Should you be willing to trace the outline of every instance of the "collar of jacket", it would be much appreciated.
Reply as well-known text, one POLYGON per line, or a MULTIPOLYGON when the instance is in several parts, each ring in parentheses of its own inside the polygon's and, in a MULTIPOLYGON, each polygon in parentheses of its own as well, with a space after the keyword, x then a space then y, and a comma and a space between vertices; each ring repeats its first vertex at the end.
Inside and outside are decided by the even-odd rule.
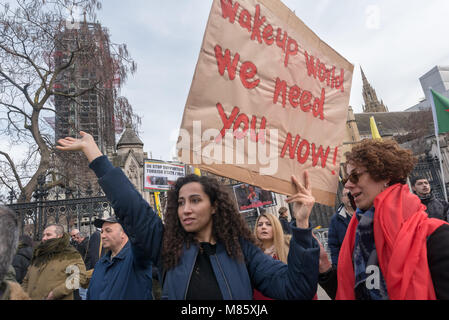
POLYGON ((58 238, 50 239, 44 242, 41 242, 35 250, 34 250, 32 259, 31 264, 38 267, 42 265, 47 263, 52 260, 53 260, 57 255, 59 259, 71 259, 79 257, 79 253, 74 247, 70 245, 70 237, 68 233, 64 233, 62 237, 58 238))
POLYGON ((432 192, 431 190, 431 192, 423 196, 422 196, 417 195, 420 199, 423 204, 426 204, 435 198, 435 197, 432 192))
POLYGON ((116 259, 121 260, 125 259, 127 252, 127 251, 131 249, 130 247, 131 247, 129 240, 128 240, 124 247, 122 248, 118 254, 111 259, 112 250, 111 252, 110 249, 103 257, 103 263, 109 261, 116 259))
MULTIPOLYGON (((242 275, 247 273, 245 261, 239 262, 228 256, 225 247, 221 242, 217 242, 216 250, 216 254, 209 257, 224 300, 237 299, 251 299, 252 289, 249 281, 249 277, 245 279, 242 275), (238 279, 230 279, 231 274, 240 275, 238 279), (238 292, 238 296, 234 295, 238 292)), ((188 250, 184 244, 183 252, 180 263, 175 267, 167 271, 162 293, 163 299, 171 299, 180 300, 184 299, 189 285, 192 271, 196 260, 199 249, 198 245, 192 244, 188 250)))
POLYGON ((342 203, 338 209, 338 215, 345 219, 349 216, 348 215, 345 207, 342 203))

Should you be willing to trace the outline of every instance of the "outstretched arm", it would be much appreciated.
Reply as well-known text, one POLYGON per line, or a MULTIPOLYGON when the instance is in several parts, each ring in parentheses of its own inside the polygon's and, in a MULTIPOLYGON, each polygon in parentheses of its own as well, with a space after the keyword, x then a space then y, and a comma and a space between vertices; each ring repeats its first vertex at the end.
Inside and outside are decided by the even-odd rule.
POLYGON ((309 217, 316 199, 312 195, 308 173, 304 172, 304 184, 300 183, 296 177, 292 175, 292 183, 296 186, 297 193, 289 197, 286 201, 293 204, 293 214, 296 220, 296 225, 292 224, 292 239, 290 242, 290 246, 287 265, 279 261, 269 258, 259 250, 251 250, 252 246, 248 244, 248 250, 246 258, 248 262, 248 268, 253 285, 266 296, 276 299, 312 299, 317 291, 320 254, 319 243, 312 237, 312 230, 309 226, 309 217))
POLYGON ((152 261, 156 264, 158 259, 162 240, 163 228, 161 220, 148 203, 135 188, 120 168, 114 168, 105 155, 103 156, 91 135, 85 132, 80 131, 81 139, 77 139, 69 137, 57 141, 61 145, 56 148, 63 151, 82 151, 86 156, 89 162, 89 166, 95 173, 99 179, 98 181, 109 201, 114 209, 120 223, 124 229, 130 240, 136 261, 145 267, 152 261))
POLYGON ((57 149, 63 151, 82 151, 86 156, 90 164, 94 160, 102 155, 102 154, 94 140, 92 136, 84 131, 80 131, 81 139, 71 138, 73 137, 67 137, 63 139, 58 139, 59 146, 56 146, 57 149))

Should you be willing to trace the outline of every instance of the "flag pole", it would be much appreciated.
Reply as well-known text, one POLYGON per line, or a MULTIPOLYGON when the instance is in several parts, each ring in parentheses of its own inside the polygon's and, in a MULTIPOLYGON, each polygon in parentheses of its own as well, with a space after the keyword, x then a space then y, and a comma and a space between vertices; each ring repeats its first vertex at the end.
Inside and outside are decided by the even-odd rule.
POLYGON ((436 141, 437 142, 437 146, 439 158, 441 176, 442 186, 445 201, 449 201, 448 200, 445 183, 443 167, 442 162, 442 157, 439 140, 439 135, 438 124, 436 114, 436 109, 434 101, 434 98, 430 86, 428 90, 429 91, 429 95, 431 103, 432 112, 434 124, 436 141))
POLYGON ((448 200, 445 183, 444 174, 442 163, 442 156, 439 141, 439 136, 440 135, 436 134, 437 143, 439 159, 440 164, 441 176, 443 188, 444 195, 445 201, 449 201, 448 200))

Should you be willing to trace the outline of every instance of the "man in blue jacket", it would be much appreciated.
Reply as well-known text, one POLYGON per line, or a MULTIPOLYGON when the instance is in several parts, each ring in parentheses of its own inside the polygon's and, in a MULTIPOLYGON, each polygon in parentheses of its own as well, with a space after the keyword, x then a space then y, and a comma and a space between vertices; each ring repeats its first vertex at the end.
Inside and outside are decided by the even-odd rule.
POLYGON ((87 300, 145 300, 152 299, 152 276, 151 261, 139 253, 138 246, 133 246, 133 240, 128 238, 121 225, 114 216, 104 219, 96 219, 94 223, 97 228, 102 228, 101 237, 104 249, 110 250, 96 264, 94 270, 88 289, 87 300))

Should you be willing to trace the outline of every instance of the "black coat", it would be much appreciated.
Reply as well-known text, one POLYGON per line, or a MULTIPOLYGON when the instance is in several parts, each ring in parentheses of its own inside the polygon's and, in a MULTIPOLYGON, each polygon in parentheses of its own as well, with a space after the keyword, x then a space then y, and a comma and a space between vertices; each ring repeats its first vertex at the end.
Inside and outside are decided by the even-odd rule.
POLYGON ((22 283, 22 281, 26 274, 28 270, 33 253, 33 249, 29 246, 25 246, 18 249, 17 253, 13 259, 12 266, 14 267, 16 275, 16 279, 18 283, 22 283))
POLYGON ((87 246, 86 258, 85 259, 86 270, 89 270, 95 267, 95 265, 98 261, 100 257, 104 255, 104 250, 101 250, 101 254, 100 251, 101 235, 99 231, 95 231, 90 237, 87 246))
POLYGON ((347 229, 352 217, 347 212, 344 205, 340 205, 336 213, 332 216, 328 231, 328 246, 330 251, 332 264, 337 265, 338 263, 338 258, 341 246, 345 237, 347 229))
POLYGON ((78 251, 83 259, 83 260, 86 264, 86 255, 88 247, 89 239, 87 236, 81 243, 75 243, 74 246, 78 251))
POLYGON ((99 231, 95 231, 90 237, 86 237, 81 243, 77 243, 73 246, 80 252, 86 267, 86 271, 94 268, 100 257, 104 255, 104 252, 99 253, 100 247, 100 238, 101 236, 99 231))
MULTIPOLYGON (((434 231, 434 233, 427 238, 427 258, 435 292, 437 300, 449 300, 449 245, 448 247, 449 239, 449 225, 445 224, 434 231)), ((319 275, 319 284, 326 292, 330 298, 334 299, 336 295, 338 282, 337 279, 337 268, 334 266, 328 273, 319 275)))
POLYGON ((292 234, 290 223, 288 222, 287 218, 283 217, 279 217, 279 220, 281 224, 284 234, 292 234))
POLYGON ((429 194, 429 196, 424 198, 420 197, 421 202, 427 207, 426 212, 427 212, 429 217, 431 218, 435 218, 447 221, 449 213, 449 203, 444 200, 439 199, 434 196, 433 194, 429 194))

